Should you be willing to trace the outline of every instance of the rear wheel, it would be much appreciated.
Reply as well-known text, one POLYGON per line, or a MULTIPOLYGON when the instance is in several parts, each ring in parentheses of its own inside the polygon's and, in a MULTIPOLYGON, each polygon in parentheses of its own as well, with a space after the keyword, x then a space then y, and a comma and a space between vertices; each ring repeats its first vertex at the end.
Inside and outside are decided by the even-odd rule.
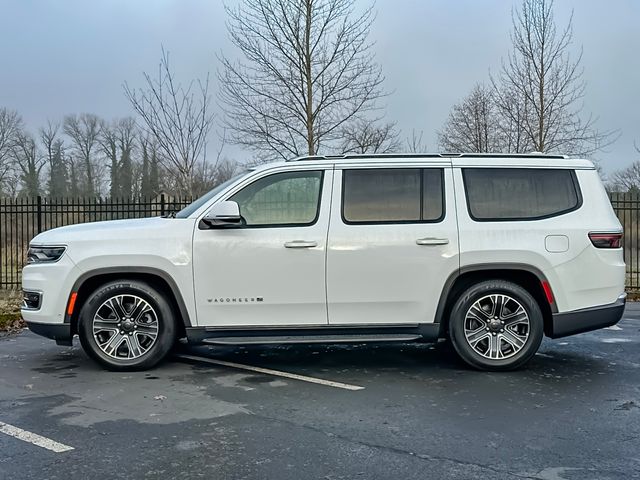
POLYGON ((539 306, 534 298, 523 288, 516 284, 501 280, 493 280, 479 283, 466 290, 453 306, 449 324, 452 343, 460 357, 473 367, 484 370, 509 370, 517 368, 525 363, 537 352, 543 337, 543 317, 539 306))
POLYGON ((159 291, 144 282, 123 280, 106 284, 97 289, 84 304, 80 313, 78 331, 81 343, 86 353, 106 368, 112 370, 141 370, 151 368, 163 359, 171 349, 176 339, 175 316, 170 306, 159 291))

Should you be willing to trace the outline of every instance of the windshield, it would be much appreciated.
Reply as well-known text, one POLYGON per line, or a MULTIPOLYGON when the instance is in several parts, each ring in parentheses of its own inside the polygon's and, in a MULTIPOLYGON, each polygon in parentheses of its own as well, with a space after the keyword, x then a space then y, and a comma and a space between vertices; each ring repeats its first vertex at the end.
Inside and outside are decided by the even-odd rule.
POLYGON ((175 218, 186 218, 188 217, 227 187, 246 175, 250 170, 243 172, 220 184, 175 214, 175 218))

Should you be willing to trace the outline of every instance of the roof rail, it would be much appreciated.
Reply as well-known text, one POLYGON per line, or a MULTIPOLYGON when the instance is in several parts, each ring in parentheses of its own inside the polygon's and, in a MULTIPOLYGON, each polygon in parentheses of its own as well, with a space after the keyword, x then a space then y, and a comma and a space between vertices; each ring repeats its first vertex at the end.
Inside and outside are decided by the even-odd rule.
POLYGON ((329 161, 346 159, 353 160, 381 159, 412 158, 466 158, 471 157, 494 158, 511 158, 515 157, 530 158, 563 159, 569 158, 565 155, 551 154, 546 154, 538 152, 513 154, 501 153, 448 153, 396 153, 374 154, 351 154, 329 155, 300 156, 289 160, 287 162, 308 161, 319 161, 324 160, 329 161))

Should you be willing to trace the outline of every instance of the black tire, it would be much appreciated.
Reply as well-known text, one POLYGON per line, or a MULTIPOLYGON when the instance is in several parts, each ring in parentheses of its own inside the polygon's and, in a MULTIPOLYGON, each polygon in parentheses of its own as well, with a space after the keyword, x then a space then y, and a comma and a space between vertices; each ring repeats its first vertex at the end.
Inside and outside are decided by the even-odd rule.
MULTIPOLYGON (((135 280, 122 279, 105 284, 93 292, 84 304, 79 314, 78 331, 81 344, 85 352, 92 358, 108 370, 117 371, 132 371, 152 368, 165 358, 174 345, 177 336, 176 317, 170 305, 161 292, 147 283, 135 280), (154 316, 157 320, 157 335, 154 341, 143 354, 135 358, 115 358, 101 349, 96 338, 93 333, 93 320, 99 309, 111 298, 122 295, 127 296, 135 296, 145 301, 153 310, 154 316)), ((151 342, 149 337, 141 341, 151 342)), ((114 353, 117 357, 118 350, 114 353)))
MULTIPOLYGON (((544 328, 543 316, 539 305, 529 292, 517 284, 502 280, 488 280, 472 286, 463 292, 452 308, 449 323, 450 336, 455 349, 459 356, 471 366, 477 369, 491 371, 503 371, 516 369, 524 364, 532 358, 538 350, 542 340, 544 328), (465 320, 469 311, 474 304, 492 294, 499 294, 506 295, 520 304, 527 314, 529 322, 527 339, 518 351, 502 341, 498 340, 499 350, 506 344, 508 357, 499 359, 487 358, 473 348, 465 335, 465 320)), ((488 351, 490 338, 485 338, 484 344, 478 343, 478 348, 482 349, 484 345, 488 351)), ((484 335, 499 335, 500 330, 490 333, 494 330, 484 335)), ((497 324, 494 328, 500 328, 497 324)))

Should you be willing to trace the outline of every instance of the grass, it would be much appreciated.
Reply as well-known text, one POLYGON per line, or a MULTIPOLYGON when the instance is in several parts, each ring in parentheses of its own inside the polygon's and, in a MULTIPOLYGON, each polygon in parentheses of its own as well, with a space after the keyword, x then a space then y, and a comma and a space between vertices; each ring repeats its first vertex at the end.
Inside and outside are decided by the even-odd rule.
POLYGON ((0 332, 16 332, 25 327, 24 321, 22 320, 20 312, 21 297, 20 292, 10 291, 0 291, 0 332))

